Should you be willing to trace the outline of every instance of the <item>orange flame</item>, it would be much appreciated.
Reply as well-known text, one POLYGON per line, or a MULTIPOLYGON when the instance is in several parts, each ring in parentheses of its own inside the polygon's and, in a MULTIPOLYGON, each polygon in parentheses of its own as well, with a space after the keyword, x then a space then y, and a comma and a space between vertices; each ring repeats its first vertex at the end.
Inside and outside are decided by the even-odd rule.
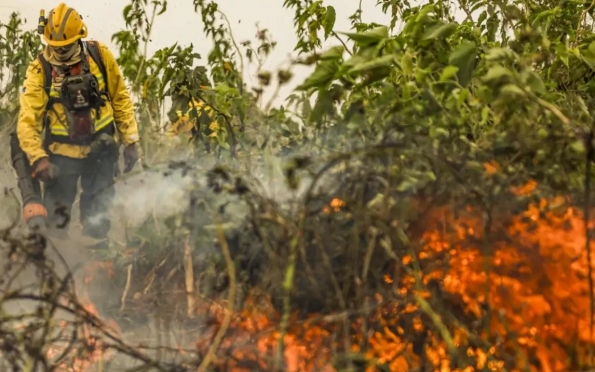
MULTIPOLYGON (((84 346, 81 353, 75 349, 69 354, 63 360, 58 366, 58 370, 68 372, 86 372, 95 371, 97 363, 101 360, 108 360, 112 355, 104 350, 98 336, 88 327, 84 326, 79 329, 80 333, 77 336, 84 346)), ((95 273, 99 270, 103 270, 108 278, 113 275, 113 267, 112 263, 100 262, 91 262, 86 267, 86 275, 83 281, 86 285, 93 281, 95 273)), ((89 297, 86 286, 83 287, 83 291, 78 297, 79 303, 88 314, 99 318, 99 313, 89 297)), ((46 355, 50 361, 59 356, 65 351, 66 346, 53 344, 46 353, 46 355)), ((118 324, 114 320, 110 319, 105 322, 107 327, 114 331, 117 334, 121 332, 118 324)), ((63 328, 67 327, 68 323, 64 321, 60 323, 63 328)))

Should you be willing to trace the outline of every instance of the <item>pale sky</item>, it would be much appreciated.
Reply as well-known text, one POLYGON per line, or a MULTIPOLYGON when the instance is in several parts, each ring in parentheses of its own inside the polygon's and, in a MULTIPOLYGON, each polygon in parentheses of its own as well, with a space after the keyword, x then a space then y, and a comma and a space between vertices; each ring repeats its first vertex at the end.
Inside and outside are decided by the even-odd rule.
MULTIPOLYGON (((269 29, 274 40, 278 42, 276 49, 266 62, 265 67, 274 70, 287 59, 297 42, 293 26, 293 11, 282 8, 283 0, 218 0, 219 7, 227 16, 232 26, 235 39, 239 42, 248 39, 255 43, 256 23, 262 28, 269 29)), ((204 35, 200 14, 195 13, 192 0, 169 0, 167 12, 156 19, 151 42, 149 46, 149 55, 161 48, 169 46, 177 41, 183 46, 193 43, 197 52, 201 54, 205 61, 212 44, 204 35)), ((125 27, 121 11, 131 1, 127 0, 69 0, 66 4, 77 9, 82 16, 89 29, 89 38, 105 42, 113 47, 113 51, 117 56, 117 51, 111 41, 111 35, 125 27)), ((19 12, 27 21, 28 28, 35 29, 40 9, 44 8, 47 12, 61 2, 57 0, 1 0, 0 11, 0 21, 6 22, 11 12, 19 12)), ((324 5, 335 6, 337 16, 335 31, 349 31, 350 25, 349 16, 358 8, 359 0, 324 0, 324 5)), ((376 0, 362 0, 363 22, 375 22, 388 25, 389 18, 376 5, 376 0)), ((293 70, 295 77, 281 92, 281 98, 286 97, 307 75, 310 69, 303 67, 293 70)), ((338 44, 337 40, 329 39, 325 46, 338 44)), ((254 69, 251 69, 252 81, 257 82, 254 69)))

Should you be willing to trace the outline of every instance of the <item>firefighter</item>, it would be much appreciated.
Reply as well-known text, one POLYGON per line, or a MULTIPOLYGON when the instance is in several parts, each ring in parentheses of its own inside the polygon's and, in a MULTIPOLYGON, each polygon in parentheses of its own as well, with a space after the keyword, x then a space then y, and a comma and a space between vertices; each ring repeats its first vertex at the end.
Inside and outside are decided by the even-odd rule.
MULTIPOLYGON (((187 110, 175 110, 175 120, 172 120, 165 133, 166 137, 172 137, 181 136, 186 138, 195 145, 202 141, 205 146, 207 151, 210 151, 210 144, 208 138, 203 138, 203 134, 209 137, 215 137, 219 128, 218 120, 214 120, 215 113, 211 107, 201 100, 197 99, 190 99, 187 110)), ((200 86, 204 91, 208 86, 200 86)))
POLYGON ((83 243, 91 248, 108 248, 107 234, 110 228, 109 211, 115 192, 114 185, 120 146, 124 147, 124 173, 130 172, 138 160, 138 148, 139 134, 132 103, 124 78, 111 51, 102 42, 82 40, 88 36, 87 28, 78 11, 61 2, 47 16, 41 11, 38 32, 43 35, 46 45, 42 53, 29 64, 20 97, 20 107, 16 132, 20 146, 27 157, 32 169, 32 177, 44 184, 43 203, 47 211, 48 235, 64 239, 68 238, 69 215, 77 193, 77 185, 80 178, 81 185, 80 209, 83 243))

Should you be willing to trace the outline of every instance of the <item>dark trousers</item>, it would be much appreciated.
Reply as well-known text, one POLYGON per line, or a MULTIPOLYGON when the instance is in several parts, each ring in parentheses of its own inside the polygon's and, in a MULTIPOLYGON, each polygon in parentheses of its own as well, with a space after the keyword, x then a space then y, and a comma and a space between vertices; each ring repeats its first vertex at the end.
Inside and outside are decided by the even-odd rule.
POLYGON ((80 177, 82 189, 80 200, 80 218, 83 229, 83 234, 97 239, 106 238, 110 228, 109 210, 115 194, 114 183, 114 171, 115 161, 108 159, 99 159, 93 158, 77 159, 51 154, 50 161, 58 168, 57 177, 45 183, 44 188, 44 204, 48 212, 49 229, 61 236, 65 233, 69 225, 72 206, 77 193, 77 184, 80 177))

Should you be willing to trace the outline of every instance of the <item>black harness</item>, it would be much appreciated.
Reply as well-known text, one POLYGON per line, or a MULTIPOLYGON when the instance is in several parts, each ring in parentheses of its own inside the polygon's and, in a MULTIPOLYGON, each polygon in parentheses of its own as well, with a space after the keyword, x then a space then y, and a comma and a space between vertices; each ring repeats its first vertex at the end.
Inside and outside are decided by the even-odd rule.
POLYGON ((70 66, 54 67, 44 58, 42 53, 38 56, 44 71, 44 89, 48 97, 44 122, 46 130, 46 142, 53 142, 83 145, 89 145, 98 135, 105 133, 113 136, 115 132, 112 122, 96 133, 95 128, 95 117, 93 117, 93 109, 98 116, 101 107, 105 106, 107 102, 111 102, 108 90, 108 83, 106 71, 99 50, 98 44, 92 41, 81 42, 81 70, 79 74, 73 75, 70 66), (59 121, 60 117, 53 107, 57 102, 63 105, 67 123, 61 122, 68 129, 69 135, 65 136, 52 135, 49 126, 48 111, 52 110, 59 121), (63 77, 58 98, 50 96, 54 73, 54 69, 61 70, 63 77), (105 89, 100 91, 97 79, 90 71, 88 55, 92 58, 99 68, 105 83, 105 89))

